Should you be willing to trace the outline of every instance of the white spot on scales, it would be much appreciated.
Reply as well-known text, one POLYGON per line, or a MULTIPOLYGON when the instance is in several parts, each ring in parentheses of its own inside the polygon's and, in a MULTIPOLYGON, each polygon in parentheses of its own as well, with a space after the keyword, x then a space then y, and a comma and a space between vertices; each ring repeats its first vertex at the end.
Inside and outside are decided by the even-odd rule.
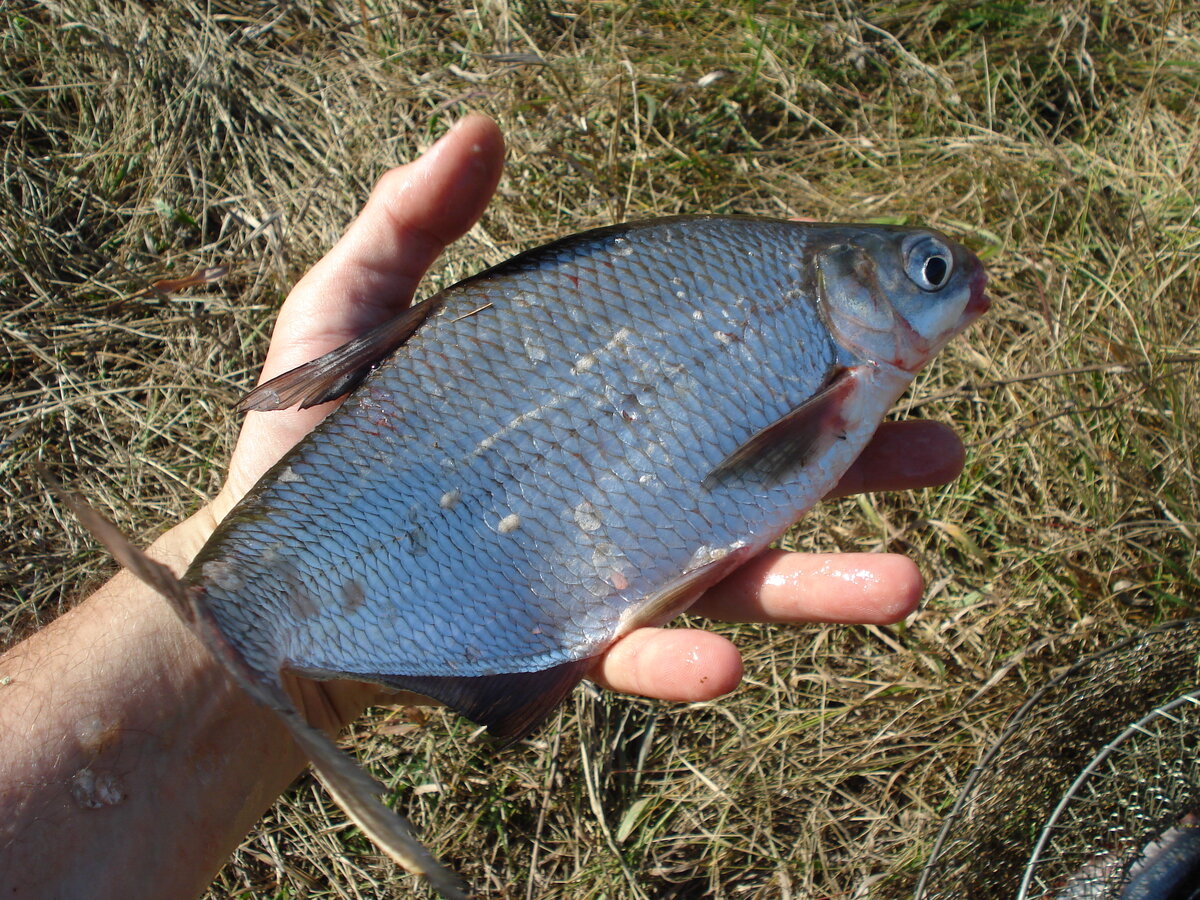
POLYGON ((616 237, 609 246, 610 252, 614 255, 625 257, 630 256, 633 252, 633 247, 625 237, 616 237))
POLYGON ((596 365, 598 358, 609 353, 615 348, 627 342, 632 333, 629 328, 622 326, 601 347, 580 356, 576 361, 572 369, 576 373, 588 371, 596 365))
POLYGON ((533 336, 523 338, 523 344, 526 355, 529 360, 535 362, 540 362, 547 359, 547 352, 540 338, 533 336))
MULTIPOLYGON (((568 401, 578 398, 583 393, 584 387, 579 384, 570 384, 548 394, 543 401, 516 415, 494 432, 480 440, 470 455, 476 457, 488 451, 498 443, 524 427, 527 422, 541 419, 547 410, 561 409, 568 401)), ((583 354, 575 363, 573 370, 576 374, 589 369, 596 365, 600 356, 628 341, 632 333, 628 327, 621 327, 607 340, 603 346, 591 352, 583 354)), ((458 465, 457 461, 450 459, 442 459, 442 465, 450 469, 458 465)))
POLYGON ((702 545, 697 548, 684 570, 688 572, 724 558, 730 553, 746 546, 746 541, 735 541, 727 546, 716 546, 702 545))
POLYGON ((574 507, 573 512, 574 521, 579 529, 587 534, 597 531, 602 525, 602 520, 599 511, 590 501, 584 500, 574 507))

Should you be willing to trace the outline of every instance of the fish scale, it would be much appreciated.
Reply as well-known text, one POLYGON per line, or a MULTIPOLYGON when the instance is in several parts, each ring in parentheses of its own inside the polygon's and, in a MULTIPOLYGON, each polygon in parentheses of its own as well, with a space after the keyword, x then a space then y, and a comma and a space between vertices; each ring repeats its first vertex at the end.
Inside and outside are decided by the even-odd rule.
MULTIPOLYGON (((726 253, 703 253, 707 235, 690 222, 687 251, 677 260, 666 250, 681 244, 681 222, 638 235, 574 244, 503 277, 467 287, 448 299, 418 333, 276 469, 294 475, 276 479, 228 518, 216 542, 226 559, 235 558, 244 582, 231 592, 209 583, 207 601, 222 629, 254 669, 271 671, 290 661, 332 673, 428 675, 531 672, 596 654, 610 638, 630 605, 687 568, 700 547, 741 547, 765 516, 771 524, 760 544, 827 488, 803 470, 770 491, 752 482, 699 494, 693 487, 739 443, 812 395, 837 359, 836 347, 811 303, 800 315, 778 303, 751 308, 749 296, 781 297, 797 241, 788 223, 752 223, 726 253), (298 571, 317 615, 300 616, 280 569, 298 571), (580 530, 573 511, 585 502, 602 511, 600 529, 580 530), (640 416, 629 422, 613 400, 641 392, 640 416), (366 601, 347 611, 344 586, 352 579, 363 587, 366 601), (708 379, 742 387, 723 397, 698 383, 697 369, 708 379), (440 384, 440 403, 417 403, 425 384, 440 384), (680 306, 672 280, 686 276, 688 304, 680 306), (426 536, 422 553, 407 539, 418 524, 426 536), (540 336, 544 357, 524 349, 533 333, 540 336), (450 510, 437 503, 451 489, 462 497, 450 510), (577 285, 571 306, 561 301, 563 282, 577 285), (745 378, 746 357, 759 361, 753 378, 745 378), (239 647, 241 633, 268 645, 239 647), (499 526, 512 515, 518 519, 511 532, 499 526)), ((204 577, 203 557, 188 578, 204 577)), ((847 443, 841 454, 851 459, 859 448, 847 443)))
POLYGON ((464 885, 423 850, 403 820, 378 801, 379 786, 302 717, 283 688, 282 672, 370 681, 436 698, 511 741, 536 728, 615 638, 637 627, 667 620, 771 541, 838 483, 916 371, 987 308, 982 266, 965 248, 928 229, 810 223, 714 216, 653 220, 586 232, 525 253, 448 289, 335 351, 257 387, 242 403, 245 410, 317 405, 352 391, 347 400, 272 468, 221 523, 181 581, 74 499, 75 511, 127 567, 166 596, 240 685, 283 719, 337 801, 392 857, 452 899, 466 897, 464 885))

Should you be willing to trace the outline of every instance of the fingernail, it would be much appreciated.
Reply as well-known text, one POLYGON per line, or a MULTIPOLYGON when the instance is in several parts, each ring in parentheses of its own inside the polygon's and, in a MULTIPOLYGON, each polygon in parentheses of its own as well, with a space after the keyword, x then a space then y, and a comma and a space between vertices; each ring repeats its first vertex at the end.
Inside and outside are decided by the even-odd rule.
POLYGON ((931 429, 912 430, 916 433, 906 435, 904 452, 899 454, 897 469, 906 479, 919 480, 931 473, 937 455, 935 451, 940 437, 933 437, 939 433, 931 429))
POLYGON ((914 429, 906 437, 905 446, 899 455, 897 468, 904 477, 915 482, 940 483, 953 479, 961 468, 963 451, 961 443, 952 429, 939 423, 930 423, 938 426, 914 429))

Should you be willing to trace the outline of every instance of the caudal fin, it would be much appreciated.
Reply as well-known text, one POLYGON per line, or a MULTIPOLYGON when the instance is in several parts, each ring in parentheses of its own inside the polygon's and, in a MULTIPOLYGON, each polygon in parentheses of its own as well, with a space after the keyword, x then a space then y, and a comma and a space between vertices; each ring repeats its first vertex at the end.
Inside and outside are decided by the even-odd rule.
POLYGON ((407 871, 425 877, 448 900, 467 900, 466 886, 459 877, 436 861, 415 837, 409 823, 379 800, 384 789, 326 735, 309 724, 291 702, 276 673, 262 673, 251 668, 221 632, 204 602, 202 588, 186 586, 168 567, 156 561, 130 542, 117 527, 89 506, 77 493, 66 490, 50 472, 42 471, 43 478, 83 524, 112 555, 123 566, 167 599, 180 617, 198 635, 208 650, 253 698, 279 715, 339 806, 382 849, 407 871))
POLYGON ((95 510, 78 493, 69 490, 51 473, 43 467, 39 467, 39 474, 56 495, 68 506, 79 521, 112 555, 121 565, 168 600, 178 615, 189 625, 193 622, 192 605, 185 586, 168 567, 151 558, 127 539, 116 526, 95 510))

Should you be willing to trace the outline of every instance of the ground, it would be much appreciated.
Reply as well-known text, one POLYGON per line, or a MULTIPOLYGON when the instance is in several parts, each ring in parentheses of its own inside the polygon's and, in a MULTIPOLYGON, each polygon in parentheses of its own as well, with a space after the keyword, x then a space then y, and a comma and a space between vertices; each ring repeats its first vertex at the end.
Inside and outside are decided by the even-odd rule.
MULTIPOLYGON (((336 3, 17 1, 0 8, 0 490, 7 547, 0 584, 0 645, 54 619, 112 566, 41 483, 34 464, 49 464, 129 532, 146 541, 215 492, 237 427, 233 402, 254 380, 275 310, 291 283, 331 244, 383 169, 412 157, 469 108, 496 116, 511 143, 507 175, 484 221, 446 255, 429 280, 429 291, 551 237, 618 220, 688 211, 932 224, 976 249, 990 271, 993 311, 920 378, 895 412, 953 422, 969 444, 966 472, 946 489, 844 500, 807 516, 787 542, 800 549, 893 550, 913 555, 929 583, 923 608, 900 627, 725 628, 747 653, 747 679, 731 699, 683 707, 580 690, 536 740, 499 752, 453 715, 382 711, 355 727, 351 741, 435 849, 488 897, 906 897, 967 772, 1029 693, 1065 663, 1152 625, 1193 615, 1200 600, 1200 459, 1197 452, 1200 248, 1200 9, 1184 2, 762 3, 362 0, 336 3)), ((280 802, 217 878, 211 897, 406 897, 414 891, 306 777, 280 802)))

